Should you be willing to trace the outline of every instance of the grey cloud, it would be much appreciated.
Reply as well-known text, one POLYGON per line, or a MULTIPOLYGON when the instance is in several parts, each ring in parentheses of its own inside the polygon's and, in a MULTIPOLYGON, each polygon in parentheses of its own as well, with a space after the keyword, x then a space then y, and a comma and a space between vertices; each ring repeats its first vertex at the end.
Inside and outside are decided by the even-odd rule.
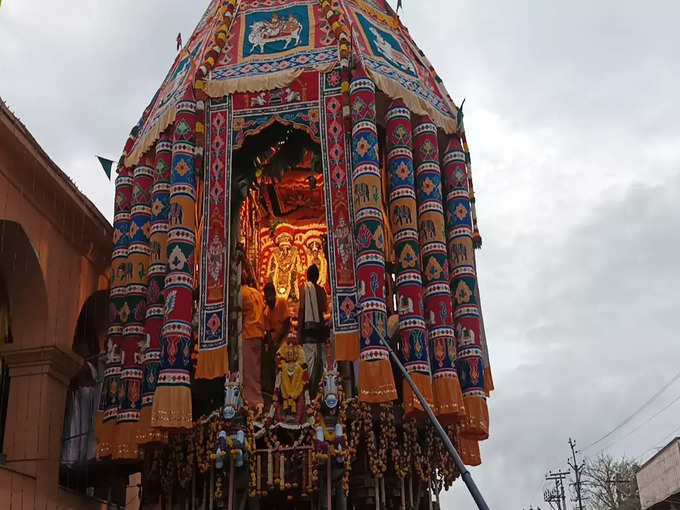
MULTIPOLYGON (((527 269, 522 264, 523 255, 541 244, 513 245, 510 250, 500 250, 487 242, 483 264, 495 266, 492 279, 480 269, 487 331, 491 347, 497 389, 490 401, 493 437, 483 446, 484 464, 474 472, 494 508, 517 508, 541 501, 542 477, 547 468, 565 467, 568 436, 577 437, 582 448, 620 422, 676 373, 680 346, 675 342, 680 325, 677 302, 680 273, 676 254, 680 246, 680 172, 663 187, 632 183, 624 195, 605 197, 593 207, 589 218, 564 234, 557 246, 558 257, 545 256, 545 261, 527 269), (497 354, 503 342, 525 353, 525 358, 509 368, 497 354)), ((680 408, 673 407, 628 437, 624 437, 678 393, 677 385, 625 430, 585 453, 593 455, 616 440, 611 452, 633 456, 649 453, 676 424, 680 408)), ((458 485, 450 498, 451 503, 469 504, 463 485, 458 485)))

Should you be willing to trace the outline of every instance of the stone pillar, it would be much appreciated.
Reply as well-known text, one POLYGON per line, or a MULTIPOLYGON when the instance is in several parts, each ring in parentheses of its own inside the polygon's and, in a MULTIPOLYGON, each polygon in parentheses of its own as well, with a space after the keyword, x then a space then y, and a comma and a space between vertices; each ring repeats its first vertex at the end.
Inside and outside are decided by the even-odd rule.
POLYGON ((83 365, 83 359, 74 354, 62 351, 55 346, 19 349, 10 344, 1 347, 0 354, 8 364, 10 375, 10 392, 4 444, 4 452, 7 457, 6 466, 13 470, 35 478, 35 508, 45 507, 47 502, 56 500, 60 461, 67 390, 71 380, 83 365))

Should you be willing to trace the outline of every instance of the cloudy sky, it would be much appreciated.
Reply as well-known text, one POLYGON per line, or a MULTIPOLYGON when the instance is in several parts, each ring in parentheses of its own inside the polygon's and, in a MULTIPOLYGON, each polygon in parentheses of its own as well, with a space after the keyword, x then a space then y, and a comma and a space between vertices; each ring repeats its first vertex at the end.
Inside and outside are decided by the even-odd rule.
MULTIPOLYGON (((472 472, 492 508, 511 510, 541 504, 544 472, 565 466, 570 435, 584 448, 619 424, 677 373, 680 356, 679 269, 676 252, 680 247, 680 65, 679 4, 674 1, 518 1, 405 0, 403 20, 444 79, 457 103, 466 98, 466 125, 472 152, 479 219, 485 245, 477 257, 485 318, 497 390, 490 401, 492 436, 482 447, 484 464, 472 472)), ((175 37, 180 30, 187 39, 208 0, 74 1, 3 0, 0 10, 0 94, 48 152, 109 219, 112 214, 112 188, 97 165, 95 153, 117 159, 126 136, 167 72, 175 53, 175 37)), ((675 434, 680 434, 680 381, 676 383, 622 429, 583 453, 593 456, 603 451, 645 460, 675 434)), ((474 508, 460 481, 445 499, 449 508, 474 508)))

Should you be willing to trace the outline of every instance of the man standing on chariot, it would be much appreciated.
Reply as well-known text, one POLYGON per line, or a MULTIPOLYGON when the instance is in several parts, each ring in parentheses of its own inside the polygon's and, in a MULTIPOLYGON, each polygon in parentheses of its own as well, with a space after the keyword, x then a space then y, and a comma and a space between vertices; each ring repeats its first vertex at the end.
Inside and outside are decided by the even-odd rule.
POLYGON ((243 326, 242 333, 243 341, 242 345, 243 367, 243 394, 248 405, 252 410, 264 405, 262 393, 262 372, 261 374, 263 344, 265 335, 264 316, 264 301, 262 295, 255 286, 253 278, 248 272, 244 271, 242 277, 242 304, 243 326))
POLYGON ((268 282, 264 289, 265 306, 264 310, 265 332, 265 340, 262 369, 262 386, 265 393, 273 394, 274 386, 274 358, 275 354, 290 331, 291 325, 289 306, 288 300, 284 297, 277 296, 276 289, 272 282, 268 282))

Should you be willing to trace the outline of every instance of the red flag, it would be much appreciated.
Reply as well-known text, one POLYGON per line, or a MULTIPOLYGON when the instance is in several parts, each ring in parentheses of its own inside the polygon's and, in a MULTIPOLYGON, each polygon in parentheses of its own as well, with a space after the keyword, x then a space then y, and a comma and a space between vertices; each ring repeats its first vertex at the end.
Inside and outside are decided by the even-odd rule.
POLYGON ((177 44, 177 50, 179 51, 182 47, 182 38, 181 33, 178 33, 177 40, 176 38, 177 44))

